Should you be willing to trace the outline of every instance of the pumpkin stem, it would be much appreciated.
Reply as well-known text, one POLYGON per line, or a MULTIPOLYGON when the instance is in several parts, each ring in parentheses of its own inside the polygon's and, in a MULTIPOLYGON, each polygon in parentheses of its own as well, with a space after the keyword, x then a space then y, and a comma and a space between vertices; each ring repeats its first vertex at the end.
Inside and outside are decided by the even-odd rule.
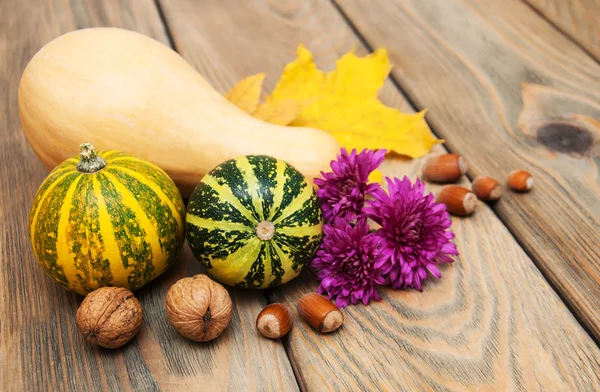
POLYGON ((256 233, 259 239, 265 241, 270 240, 273 236, 275 231, 275 227, 273 223, 269 221, 261 221, 256 227, 256 233))
POLYGON ((93 173, 103 169, 107 164, 105 160, 101 157, 97 155, 92 144, 88 143, 84 143, 80 145, 80 159, 77 164, 76 167, 77 170, 83 173, 93 173))

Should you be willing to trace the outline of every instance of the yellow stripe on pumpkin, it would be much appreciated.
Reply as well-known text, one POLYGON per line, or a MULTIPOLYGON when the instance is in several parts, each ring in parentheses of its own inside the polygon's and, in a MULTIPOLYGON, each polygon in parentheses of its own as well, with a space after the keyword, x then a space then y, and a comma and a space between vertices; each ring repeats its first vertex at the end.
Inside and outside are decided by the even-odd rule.
POLYGON ((159 241, 160 236, 157 229, 152 223, 148 216, 134 196, 116 177, 107 171, 103 171, 103 174, 111 181, 117 192, 121 194, 123 204, 132 210, 135 215, 140 227, 146 232, 145 239, 150 245, 152 254, 152 263, 155 267, 155 274, 159 274, 164 270, 167 259, 162 251, 159 241))
POLYGON ((245 281, 244 280, 258 256, 263 242, 255 236, 245 245, 232 254, 225 259, 211 259, 210 262, 213 268, 209 269, 209 273, 213 275, 218 280, 234 284, 245 281))
POLYGON ((291 202, 281 213, 279 217, 273 222, 276 225, 295 212, 301 209, 303 204, 313 196, 314 192, 313 187, 306 185, 300 194, 295 198, 291 202))
POLYGON ((110 263, 111 274, 113 278, 110 285, 112 285, 129 288, 129 283, 128 278, 131 268, 127 269, 124 265, 119 247, 115 236, 115 232, 110 215, 108 211, 105 199, 102 195, 98 180, 95 175, 93 181, 94 192, 98 201, 98 208, 100 227, 100 233, 102 236, 104 248, 104 258, 108 259, 110 263))
POLYGON ((76 165, 79 161, 75 158, 70 158, 66 160, 65 160, 52 171, 52 174, 59 173, 59 172, 67 170, 76 171, 76 165))
POLYGON ((53 181, 53 183, 48 187, 44 193, 38 196, 34 202, 33 206, 31 211, 35 211, 34 215, 29 224, 30 228, 30 239, 34 244, 35 234, 35 229, 38 217, 41 209, 39 208, 45 200, 47 196, 51 194, 56 187, 69 175, 73 173, 72 169, 67 172, 66 169, 64 175, 53 181))
POLYGON ((277 241, 271 241, 272 248, 278 255, 283 267, 285 272, 282 277, 282 282, 286 282, 299 275, 301 270, 295 271, 291 267, 291 263, 288 256, 286 256, 282 250, 276 242, 277 241))
POLYGON ((273 191, 274 198, 273 202, 273 206, 270 211, 270 215, 267 219, 271 222, 276 213, 279 209, 281 205, 285 192, 284 187, 287 177, 285 176, 285 172, 286 164, 280 160, 276 160, 276 187, 273 191))
POLYGON ((57 264, 62 267, 65 276, 69 282, 69 285, 72 290, 80 294, 85 295, 86 291, 81 286, 77 277, 78 271, 75 267, 74 256, 71 252, 71 242, 64 238, 68 235, 68 231, 72 226, 70 220, 70 212, 72 207, 73 197, 79 183, 85 177, 81 174, 72 182, 68 189, 61 206, 58 225, 58 233, 56 241, 57 260, 57 264))
POLYGON ((143 176, 136 172, 130 169, 120 166, 115 165, 110 168, 113 170, 117 170, 125 173, 133 177, 141 183, 149 187, 158 196, 160 200, 168 206, 177 222, 180 233, 184 230, 183 223, 180 215, 176 207, 171 200, 162 190, 156 183, 152 181, 147 177, 143 176))
POLYGON ((322 224, 319 224, 310 226, 306 226, 288 227, 290 226, 282 227, 278 227, 275 232, 283 234, 290 236, 297 237, 313 236, 318 235, 322 233, 322 224))
POLYGON ((228 203, 234 207, 237 210, 247 219, 254 224, 258 223, 249 210, 241 204, 241 202, 235 197, 231 188, 227 185, 223 185, 219 184, 216 178, 211 175, 206 175, 201 181, 212 188, 217 193, 220 200, 228 203))
POLYGON ((133 156, 119 156, 108 160, 109 163, 117 163, 121 161, 130 161, 145 165, 149 167, 157 170, 162 173, 166 174, 163 169, 156 165, 148 161, 139 159, 133 156))
POLYGON ((276 277, 272 274, 272 265, 271 246, 268 245, 274 241, 270 241, 265 244, 265 257, 263 257, 264 271, 264 277, 263 281, 261 285, 265 289, 271 282, 275 280, 276 277))
POLYGON ((111 155, 118 152, 123 152, 120 150, 107 150, 99 152, 97 154, 106 160, 110 160, 110 155, 111 155))
POLYGON ((79 162, 79 158, 69 158, 62 163, 65 164, 71 164, 75 165, 79 162))
POLYGON ((252 166, 246 156, 244 156, 236 159, 235 164, 242 174, 244 181, 248 187, 248 192, 252 198, 252 202, 253 206, 259 217, 264 217, 262 205, 262 197, 260 193, 260 188, 252 166))
POLYGON ((203 218, 190 214, 188 214, 186 219, 187 223, 191 224, 200 228, 203 228, 211 230, 234 231, 249 232, 253 229, 244 224, 235 222, 225 221, 215 221, 211 219, 203 218))

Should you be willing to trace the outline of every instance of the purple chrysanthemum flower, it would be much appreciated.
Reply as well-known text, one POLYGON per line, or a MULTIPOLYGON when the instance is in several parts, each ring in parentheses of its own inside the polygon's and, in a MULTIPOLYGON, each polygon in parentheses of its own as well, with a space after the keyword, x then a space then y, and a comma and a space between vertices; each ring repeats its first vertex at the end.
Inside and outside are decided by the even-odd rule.
POLYGON ((331 224, 325 225, 324 230, 325 236, 322 244, 312 265, 321 281, 318 292, 328 295, 330 299, 336 299, 336 305, 341 308, 361 301, 366 305, 372 300, 381 300, 375 286, 385 283, 382 264, 384 258, 379 250, 380 240, 375 234, 369 232, 369 226, 365 219, 358 220, 354 226, 343 220, 338 218, 331 224))
POLYGON ((369 200, 363 212, 381 226, 375 233, 381 238, 381 250, 385 257, 385 269, 386 283, 391 283, 393 288, 412 287, 420 291, 422 290, 422 281, 426 279, 428 271, 438 279, 442 276, 436 264, 453 262, 452 255, 459 255, 456 247, 451 241, 455 236, 449 229, 451 225, 451 221, 444 205, 436 202, 432 194, 424 195, 425 185, 418 178, 413 186, 406 176, 402 180, 386 178, 388 185, 388 194, 381 188, 373 194, 375 200, 369 200))
POLYGON ((332 161, 330 165, 333 172, 327 173, 321 172, 322 178, 313 180, 319 188, 317 195, 321 202, 325 220, 331 222, 337 217, 350 221, 358 217, 361 213, 366 195, 371 194, 381 187, 376 183, 368 184, 368 177, 384 160, 386 150, 375 151, 366 149, 359 153, 354 150, 349 154, 346 149, 341 149, 341 153, 337 156, 337 160, 332 161))

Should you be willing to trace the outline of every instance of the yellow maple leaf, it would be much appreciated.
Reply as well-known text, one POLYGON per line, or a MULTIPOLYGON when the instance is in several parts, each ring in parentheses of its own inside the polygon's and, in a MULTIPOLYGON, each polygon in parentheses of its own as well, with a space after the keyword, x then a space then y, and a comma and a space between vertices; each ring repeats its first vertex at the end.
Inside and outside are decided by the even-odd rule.
POLYGON ((248 112, 266 121, 284 125, 312 127, 330 132, 346 149, 384 149, 415 158, 427 154, 435 144, 443 142, 433 136, 424 118, 425 111, 413 114, 402 113, 397 109, 386 106, 376 97, 391 69, 391 65, 385 49, 380 49, 369 55, 361 58, 351 51, 337 60, 335 71, 325 72, 318 69, 314 63, 312 53, 301 44, 297 51, 297 59, 285 66, 284 71, 271 95, 265 98, 265 102, 248 112), (268 113, 276 112, 277 116, 264 116, 268 106, 268 113), (289 102, 299 103, 294 105, 289 102))
POLYGON ((276 102, 266 102, 259 105, 255 111, 251 112, 253 116, 267 122, 279 125, 288 125, 297 118, 306 106, 305 102, 291 99, 287 100, 283 100, 276 102))
POLYGON ((293 120, 297 118, 302 111, 309 103, 295 99, 285 99, 275 102, 269 102, 259 103, 265 75, 264 73, 259 73, 245 78, 232 87, 225 96, 229 101, 244 111, 261 120, 278 125, 289 125, 293 120))
POLYGON ((246 78, 237 83, 225 96, 230 102, 246 112, 251 114, 256 111, 259 104, 262 87, 265 76, 265 73, 260 73, 246 78))

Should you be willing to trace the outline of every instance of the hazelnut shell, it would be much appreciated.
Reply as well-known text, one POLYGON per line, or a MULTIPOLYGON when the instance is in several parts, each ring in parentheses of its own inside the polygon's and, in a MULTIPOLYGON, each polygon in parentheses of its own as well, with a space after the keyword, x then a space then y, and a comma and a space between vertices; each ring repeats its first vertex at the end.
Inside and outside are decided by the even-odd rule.
POLYGON ((436 202, 445 204, 448 212, 455 215, 462 216, 470 215, 476 210, 478 201, 474 193, 461 186, 455 185, 447 185, 440 190, 436 197, 436 202))
POLYGON ((293 320, 290 311, 283 305, 279 303, 273 303, 264 308, 257 317, 256 324, 257 328, 263 336, 273 339, 281 338, 289 332, 293 324, 293 320))
POLYGON ((517 170, 510 172, 507 178, 507 182, 509 187, 515 191, 520 192, 526 192, 530 190, 533 186, 534 180, 530 173, 524 170, 517 170))
POLYGON ((325 333, 331 332, 337 329, 343 324, 344 318, 340 310, 325 296, 315 293, 310 293, 301 297, 297 305, 297 309, 301 317, 309 323, 312 327, 320 332, 325 333))
POLYGON ((468 164, 464 158, 456 154, 443 154, 429 158, 424 165, 422 170, 423 176, 427 181, 442 183, 449 183, 458 181, 468 170, 469 168, 468 164))
POLYGON ((490 177, 486 176, 477 176, 473 181, 472 186, 472 190, 475 195, 481 200, 487 201, 491 201, 496 200, 500 198, 502 194, 502 189, 500 185, 497 181, 490 177))

